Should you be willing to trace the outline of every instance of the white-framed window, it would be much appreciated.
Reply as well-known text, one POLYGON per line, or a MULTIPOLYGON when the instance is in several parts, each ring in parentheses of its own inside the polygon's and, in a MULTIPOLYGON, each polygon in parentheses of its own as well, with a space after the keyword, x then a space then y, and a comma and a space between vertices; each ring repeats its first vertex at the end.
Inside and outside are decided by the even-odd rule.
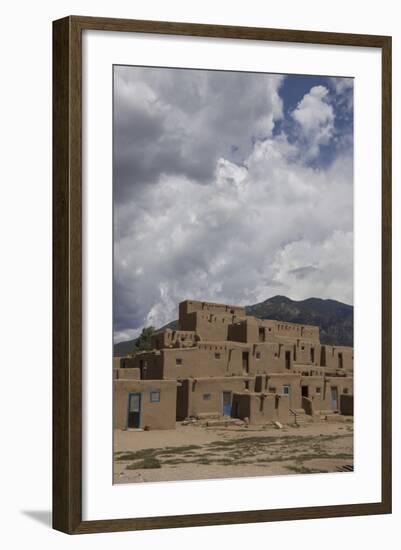
POLYGON ((152 390, 150 393, 150 402, 155 403, 161 402, 160 401, 160 394, 161 394, 160 390, 152 390))

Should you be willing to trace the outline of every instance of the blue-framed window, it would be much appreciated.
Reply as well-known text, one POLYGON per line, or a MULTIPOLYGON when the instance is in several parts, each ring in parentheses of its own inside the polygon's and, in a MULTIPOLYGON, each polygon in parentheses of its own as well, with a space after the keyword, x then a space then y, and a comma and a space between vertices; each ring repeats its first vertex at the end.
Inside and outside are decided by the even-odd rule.
POLYGON ((160 390, 155 390, 150 392, 150 402, 156 403, 160 402, 160 390))

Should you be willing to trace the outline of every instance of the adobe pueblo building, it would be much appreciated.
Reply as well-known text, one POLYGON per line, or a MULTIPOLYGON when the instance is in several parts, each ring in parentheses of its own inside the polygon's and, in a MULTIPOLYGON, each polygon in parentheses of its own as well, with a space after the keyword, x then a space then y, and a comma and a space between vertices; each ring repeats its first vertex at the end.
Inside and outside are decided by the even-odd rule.
POLYGON ((277 421, 290 424, 300 418, 312 420, 333 418, 333 414, 353 415, 353 348, 320 344, 319 327, 272 320, 263 320, 247 315, 242 307, 195 301, 185 301, 179 304, 179 330, 169 329, 157 332, 152 337, 152 351, 138 353, 133 357, 115 358, 114 373, 114 427, 118 429, 142 428, 151 429, 174 429, 177 421, 190 418, 201 419, 242 419, 248 424, 260 425, 277 421))

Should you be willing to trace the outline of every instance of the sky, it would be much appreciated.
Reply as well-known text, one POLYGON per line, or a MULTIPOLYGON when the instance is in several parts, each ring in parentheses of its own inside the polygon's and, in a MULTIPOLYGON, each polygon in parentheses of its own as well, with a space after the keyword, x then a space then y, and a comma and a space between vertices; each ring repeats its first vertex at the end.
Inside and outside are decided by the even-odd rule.
POLYGON ((244 305, 258 303, 278 294, 297 300, 313 297, 333 299, 353 304, 353 79, 348 78, 123 66, 114 66, 114 320, 114 341, 118 342, 136 337, 143 327, 152 325, 158 328, 176 318, 180 301, 190 299, 244 305))

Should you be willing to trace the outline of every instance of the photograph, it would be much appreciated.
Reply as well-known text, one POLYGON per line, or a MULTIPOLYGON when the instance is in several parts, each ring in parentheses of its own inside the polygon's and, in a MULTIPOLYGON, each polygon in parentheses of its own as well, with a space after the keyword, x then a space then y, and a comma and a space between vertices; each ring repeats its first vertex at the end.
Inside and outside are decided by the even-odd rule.
POLYGON ((167 67, 113 65, 113 336, 113 456, 113 483, 118 484, 247 477, 334 473, 342 475, 353 471, 353 309, 354 283, 353 209, 354 79, 348 76, 281 74, 167 67))

